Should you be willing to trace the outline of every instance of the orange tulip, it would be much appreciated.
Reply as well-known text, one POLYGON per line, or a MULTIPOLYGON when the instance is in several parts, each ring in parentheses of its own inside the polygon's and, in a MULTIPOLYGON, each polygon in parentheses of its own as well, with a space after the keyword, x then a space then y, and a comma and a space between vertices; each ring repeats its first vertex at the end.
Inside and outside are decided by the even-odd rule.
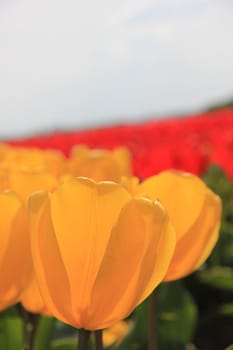
POLYGON ((176 280, 189 274, 198 268, 204 262, 211 252, 216 243, 218 238, 221 218, 221 201, 219 197, 210 190, 200 178, 191 174, 174 171, 164 171, 157 175, 147 179, 140 185, 140 192, 154 200, 160 200, 167 210, 171 221, 177 235, 177 242, 175 252, 164 280, 167 281, 176 280))
POLYGON ((30 195, 35 192, 42 190, 53 190, 57 184, 57 180, 54 175, 50 173, 42 171, 24 170, 12 170, 8 172, 8 185, 10 189, 12 189, 18 193, 26 203, 30 195))
POLYGON ((4 166, 11 170, 27 170, 44 172, 48 172, 52 174, 57 177, 64 171, 65 159, 61 152, 53 150, 42 150, 35 148, 12 147, 9 145, 4 144, 0 144, 0 167, 4 166))
POLYGON ((101 149, 96 149, 92 150, 84 146, 77 146, 72 149, 71 155, 67 163, 67 170, 71 175, 76 176, 80 176, 87 177, 91 178, 96 181, 112 181, 119 182, 122 175, 123 176, 131 176, 131 157, 129 151, 125 148, 121 147, 111 151, 101 149))
MULTIPOLYGON (((3 167, 0 170, 0 190, 8 189, 10 191, 14 190, 14 199, 5 204, 0 203, 2 216, 5 216, 4 211, 7 210, 8 215, 13 214, 7 207, 12 206, 12 211, 17 202, 15 198, 18 200, 18 205, 22 206, 21 212, 24 212, 23 228, 18 227, 14 228, 15 222, 14 218, 6 216, 6 220, 11 221, 12 221, 11 227, 12 232, 16 231, 15 235, 15 242, 12 238, 11 247, 12 252, 19 250, 23 252, 23 260, 25 263, 17 260, 21 269, 20 275, 23 275, 23 281, 19 275, 20 283, 17 289, 13 280, 8 278, 8 289, 15 288, 15 298, 9 298, 9 304, 5 302, 1 305, 9 305, 15 302, 21 301, 27 310, 38 313, 40 312, 47 313, 39 292, 34 275, 29 244, 28 221, 28 214, 26 209, 27 199, 33 192, 44 189, 51 189, 55 187, 56 183, 55 177, 51 174, 42 172, 26 170, 11 170, 3 167), (23 236, 22 233, 18 233, 17 229, 21 232, 21 228, 25 231, 23 236), (20 235, 17 240, 16 234, 20 235), (10 287, 10 283, 12 283, 12 287, 10 287)), ((8 263, 14 265, 13 256, 9 252, 8 263)), ((1 202, 6 201, 5 192, 4 191, 1 195, 1 202)), ((1 282, 3 290, 6 291, 5 283, 1 282)), ((11 274, 9 266, 5 264, 9 274, 11 274)), ((8 235, 12 234, 8 229, 8 235)), ((16 277, 16 283, 18 280, 16 277)))
MULTIPOLYGON (((14 190, 21 198, 24 202, 25 208, 27 203, 28 197, 34 192, 41 190, 52 190, 56 186, 57 182, 56 178, 51 174, 47 172, 27 170, 5 170, 4 172, 2 168, 2 179, 0 172, 1 185, 7 189, 14 190)), ((19 299, 27 310, 37 313, 48 313, 42 300, 40 294, 34 274, 31 256, 31 252, 28 244, 27 243, 28 249, 24 251, 24 258, 27 262, 27 271, 25 274, 24 288, 21 288, 21 293, 19 299)), ((18 246, 22 244, 17 240, 15 242, 16 249, 22 249, 18 246)), ((28 232, 28 222, 27 211, 26 212, 26 220, 27 220, 24 224, 27 226, 27 230, 24 232, 28 232)), ((29 241, 29 237, 23 237, 29 241)))
POLYGON ((0 224, 0 234, 1 238, 0 253, 0 276, 1 280, 0 287, 0 311, 15 303, 18 302, 20 294, 25 285, 28 273, 28 255, 29 247, 28 224, 26 207, 17 194, 11 191, 7 191, 0 193, 0 205, 1 209, 0 224))
MULTIPOLYGON (((19 194, 24 201, 25 204, 27 204, 28 197, 33 193, 42 190, 51 190, 55 188, 57 183, 55 176, 47 172, 26 170, 27 171, 14 170, 10 170, 8 176, 8 186, 19 194)), ((48 311, 45 306, 40 294, 37 283, 34 274, 30 248, 27 252, 28 268, 27 279, 25 283, 25 287, 22 292, 20 296, 20 300, 24 307, 30 312, 48 314, 48 311)))
POLYGON ((9 184, 8 179, 8 171, 6 169, 2 168, 0 168, 0 191, 2 191, 8 188, 9 187, 8 182, 9 184))
POLYGON ((55 317, 76 327, 91 330, 100 329, 110 326, 129 315, 135 307, 147 297, 163 279, 173 254, 175 243, 175 234, 167 215, 161 204, 143 198, 135 199, 119 184, 108 182, 96 183, 90 179, 82 178, 76 178, 62 184, 52 193, 43 192, 35 194, 29 199, 29 207, 32 255, 35 270, 40 290, 47 307, 55 317))

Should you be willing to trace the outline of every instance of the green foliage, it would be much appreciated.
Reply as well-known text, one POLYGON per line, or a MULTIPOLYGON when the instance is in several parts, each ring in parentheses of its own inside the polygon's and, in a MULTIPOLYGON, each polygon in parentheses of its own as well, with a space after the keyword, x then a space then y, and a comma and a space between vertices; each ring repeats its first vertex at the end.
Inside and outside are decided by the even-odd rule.
POLYGON ((24 339, 24 326, 22 321, 16 311, 16 308, 12 308, 0 313, 0 350, 21 350, 23 349, 24 339))
POLYGON ((131 350, 142 350, 146 348, 147 342, 147 322, 148 314, 147 316, 148 310, 148 300, 146 300, 146 301, 141 304, 140 304, 131 317, 134 321, 134 326, 127 336, 125 338, 120 344, 116 346, 112 345, 111 349, 124 350, 126 349, 131 350))
POLYGON ((218 266, 214 267, 210 267, 209 269, 202 270, 204 271, 197 272, 197 276, 201 283, 220 290, 227 291, 233 291, 233 268, 229 267, 223 267, 218 266))
POLYGON ((49 349, 51 338, 51 337, 55 322, 55 319, 51 317, 41 316, 39 319, 36 329, 33 346, 33 350, 36 350, 49 349))
POLYGON ((223 207, 222 214, 222 220, 219 239, 214 250, 209 258, 202 268, 184 280, 186 287, 192 294, 196 305, 199 311, 199 315, 195 334, 193 340, 198 349, 203 350, 207 349, 216 350, 223 349, 233 342, 233 246, 233 201, 232 184, 219 167, 215 166, 211 166, 203 178, 207 185, 211 188, 219 195, 222 200, 223 207))
POLYGON ((158 320, 157 324, 158 330, 158 339, 159 349, 184 349, 188 343, 192 338, 196 324, 197 318, 197 310, 191 294, 183 286, 181 281, 176 282, 165 283, 159 288, 158 299, 158 320))

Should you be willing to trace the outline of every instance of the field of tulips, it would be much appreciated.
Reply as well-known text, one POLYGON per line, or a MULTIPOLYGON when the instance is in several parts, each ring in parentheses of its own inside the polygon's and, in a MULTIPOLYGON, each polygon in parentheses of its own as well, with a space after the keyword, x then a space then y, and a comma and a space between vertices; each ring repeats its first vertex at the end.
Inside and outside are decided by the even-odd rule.
POLYGON ((11 140, 0 140, 0 227, 1 231, 0 260, 0 350, 174 350, 233 350, 233 342, 233 211, 232 192, 233 170, 233 109, 225 109, 196 115, 105 127, 94 129, 56 132, 11 140))

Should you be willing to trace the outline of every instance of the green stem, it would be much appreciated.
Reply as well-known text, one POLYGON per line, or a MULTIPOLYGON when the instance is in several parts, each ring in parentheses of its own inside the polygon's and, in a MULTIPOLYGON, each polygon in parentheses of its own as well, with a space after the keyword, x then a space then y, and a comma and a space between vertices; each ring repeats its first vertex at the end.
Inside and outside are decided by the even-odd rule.
POLYGON ((52 317, 44 316, 40 316, 40 317, 37 324, 36 331, 33 338, 33 345, 32 349, 35 350, 41 350, 48 349, 50 345, 52 333, 56 320, 52 317))
POLYGON ((28 350, 28 337, 27 326, 28 318, 27 311, 23 308, 21 304, 17 304, 16 306, 18 314, 20 317, 22 321, 23 325, 23 341, 24 343, 23 348, 24 350, 28 350))
POLYGON ((28 316, 28 322, 26 326, 27 327, 28 337, 28 348, 29 350, 33 350, 34 339, 36 334, 38 323, 40 316, 41 315, 29 313, 28 316))
POLYGON ((148 350, 155 350, 157 349, 157 345, 156 326, 157 320, 156 316, 157 298, 157 292, 154 290, 150 296, 148 302, 148 350))
POLYGON ((104 350, 103 343, 103 334, 102 330, 97 330, 94 332, 95 336, 95 350, 104 350))
POLYGON ((38 314, 34 314, 27 311, 19 304, 17 305, 18 313, 23 321, 24 329, 24 350, 32 350, 33 348, 34 337, 35 337, 37 327, 39 318, 40 317, 38 314))
POLYGON ((76 349, 81 350, 88 350, 88 347, 90 335, 90 331, 83 329, 79 329, 78 332, 78 348, 76 349))

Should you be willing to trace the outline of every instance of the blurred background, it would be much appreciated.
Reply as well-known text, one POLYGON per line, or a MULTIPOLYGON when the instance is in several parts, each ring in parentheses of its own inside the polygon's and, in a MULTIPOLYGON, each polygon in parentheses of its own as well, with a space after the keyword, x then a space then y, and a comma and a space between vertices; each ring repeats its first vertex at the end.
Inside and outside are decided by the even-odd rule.
POLYGON ((58 129, 79 128, 141 120, 154 117, 162 118, 177 114, 181 115, 205 109, 215 104, 230 102, 233 97, 233 37, 233 0, 101 0, 97 1, 57 0, 0 0, 0 114, 1 118, 0 137, 3 138, 58 129))

